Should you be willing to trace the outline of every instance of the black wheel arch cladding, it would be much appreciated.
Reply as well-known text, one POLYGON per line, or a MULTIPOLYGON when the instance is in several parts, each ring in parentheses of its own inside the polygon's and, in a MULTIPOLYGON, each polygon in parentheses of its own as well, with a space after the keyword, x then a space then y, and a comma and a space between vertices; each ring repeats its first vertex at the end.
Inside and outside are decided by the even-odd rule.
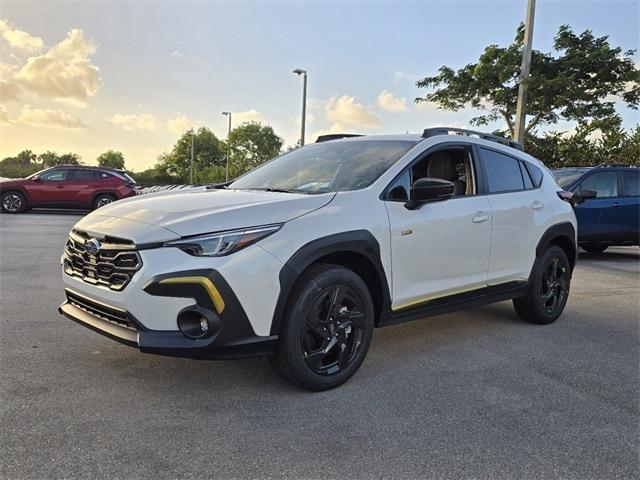
POLYGON ((363 278, 368 287, 372 289, 371 280, 377 282, 374 289, 378 291, 380 298, 375 298, 375 292, 371 292, 375 305, 377 301, 376 313, 378 317, 390 310, 391 301, 389 288, 384 269, 382 265, 379 243, 369 230, 355 230, 330 235, 316 239, 306 244, 296 251, 285 264, 279 273, 280 290, 273 316, 271 328, 271 335, 277 335, 280 330, 286 306, 292 290, 296 282, 309 266, 324 259, 329 263, 334 263, 344 266, 340 261, 336 261, 338 255, 350 255, 352 261, 356 262, 361 261, 368 262, 362 266, 375 275, 374 278, 363 278))
POLYGON ((536 248, 536 257, 540 258, 550 245, 556 245, 563 249, 568 258, 571 270, 573 271, 577 260, 576 233, 573 225, 569 222, 563 222, 550 226, 542 236, 536 248))

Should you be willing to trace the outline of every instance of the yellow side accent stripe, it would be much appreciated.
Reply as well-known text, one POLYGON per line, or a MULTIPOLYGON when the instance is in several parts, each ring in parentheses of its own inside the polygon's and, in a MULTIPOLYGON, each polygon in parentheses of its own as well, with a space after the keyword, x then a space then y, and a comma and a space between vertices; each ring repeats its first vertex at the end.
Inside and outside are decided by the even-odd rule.
POLYGON ((218 314, 222 313, 225 307, 225 303, 219 291, 209 278, 202 276, 194 276, 192 277, 185 277, 167 278, 160 281, 159 283, 164 285, 177 284, 196 284, 203 287, 211 299, 218 314))

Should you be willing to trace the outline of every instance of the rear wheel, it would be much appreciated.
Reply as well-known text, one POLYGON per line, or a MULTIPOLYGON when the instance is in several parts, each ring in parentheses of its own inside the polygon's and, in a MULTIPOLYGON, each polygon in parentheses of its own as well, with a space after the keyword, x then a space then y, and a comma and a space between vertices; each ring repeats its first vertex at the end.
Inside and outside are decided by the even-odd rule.
POLYGON ((116 199, 113 195, 109 194, 100 194, 94 199, 94 203, 93 205, 94 209, 96 209, 102 207, 111 203, 115 201, 116 199))
POLYGON ((358 370, 366 355, 371 341, 374 324, 374 309, 370 293, 364 281, 353 271, 339 266, 320 264, 310 268, 296 284, 287 306, 275 354, 271 358, 271 362, 280 375, 295 385, 317 391, 331 389, 345 382, 358 370))
POLYGON ((607 248, 607 246, 603 245, 590 244, 586 245, 581 245, 582 248, 586 251, 590 253, 600 253, 604 252, 607 248))
POLYGON ((2 194, 1 201, 2 211, 8 213, 21 213, 27 210, 27 204, 25 196, 21 192, 13 191, 11 192, 6 192, 2 194))
POLYGON ((527 296, 513 300, 514 307, 519 316, 529 322, 539 324, 548 324, 553 322, 560 316, 564 309, 569 295, 571 273, 569 261, 564 251, 559 246, 550 246, 542 256, 536 260, 527 296))

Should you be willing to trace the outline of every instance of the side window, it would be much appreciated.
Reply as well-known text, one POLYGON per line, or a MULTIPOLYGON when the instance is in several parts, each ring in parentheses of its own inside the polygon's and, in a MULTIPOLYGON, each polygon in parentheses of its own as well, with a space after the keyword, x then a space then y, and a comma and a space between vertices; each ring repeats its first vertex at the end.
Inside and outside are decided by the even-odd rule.
POLYGON ((479 148, 481 158, 484 164, 488 180, 489 193, 496 193, 521 190, 525 189, 518 159, 487 149, 479 148))
POLYGON ((625 196, 640 196, 640 171, 624 171, 622 173, 624 193, 625 196))
POLYGON ((535 187, 540 187, 543 179, 543 174, 541 170, 537 167, 533 165, 528 162, 523 162, 523 163, 528 171, 531 179, 535 187))
POLYGON ((44 181, 63 181, 67 179, 68 170, 64 169, 58 169, 42 174, 39 178, 44 181))
POLYGON ((577 189, 577 193, 583 193, 589 191, 596 192, 596 198, 616 197, 618 194, 618 176, 616 171, 609 171, 607 172, 599 172, 588 175, 579 185, 577 189))
POLYGON ((388 200, 395 201, 401 201, 405 202, 409 200, 410 185, 410 181, 411 176, 409 170, 405 170, 399 177, 395 179, 389 187, 387 195, 388 200))
POLYGON ((524 181, 525 189, 530 190, 534 188, 531 178, 524 164, 525 163, 521 161, 519 162, 522 176, 524 181))
POLYGON ((92 170, 82 169, 73 169, 72 172, 71 179, 76 180, 93 180, 99 178, 99 173, 92 170))

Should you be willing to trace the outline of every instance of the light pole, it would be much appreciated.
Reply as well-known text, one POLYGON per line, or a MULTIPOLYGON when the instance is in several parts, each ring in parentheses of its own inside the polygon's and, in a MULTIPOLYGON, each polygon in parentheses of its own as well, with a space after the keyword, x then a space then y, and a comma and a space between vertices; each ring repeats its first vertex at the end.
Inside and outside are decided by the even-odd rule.
POLYGON ((194 149, 194 131, 193 126, 190 130, 191 134, 191 153, 190 157, 189 178, 189 182, 192 186, 193 184, 193 171, 194 149))
POLYGON ((229 164, 231 147, 230 146, 230 135, 231 129, 232 113, 227 111, 226 112, 222 112, 222 114, 228 117, 228 124, 227 147, 227 153, 225 173, 225 183, 229 182, 229 164))
POLYGON ((305 133, 306 111, 307 84, 307 71, 302 69, 297 68, 293 70, 293 73, 297 74, 298 76, 303 75, 303 88, 302 107, 301 130, 300 142, 300 146, 304 146, 305 142, 305 133))
POLYGON ((535 0, 528 0, 524 34, 524 41, 523 52, 519 85, 516 112, 514 135, 516 141, 520 143, 524 143, 526 114, 527 91, 527 87, 526 83, 529 77, 532 51, 532 40, 535 10, 535 0))

